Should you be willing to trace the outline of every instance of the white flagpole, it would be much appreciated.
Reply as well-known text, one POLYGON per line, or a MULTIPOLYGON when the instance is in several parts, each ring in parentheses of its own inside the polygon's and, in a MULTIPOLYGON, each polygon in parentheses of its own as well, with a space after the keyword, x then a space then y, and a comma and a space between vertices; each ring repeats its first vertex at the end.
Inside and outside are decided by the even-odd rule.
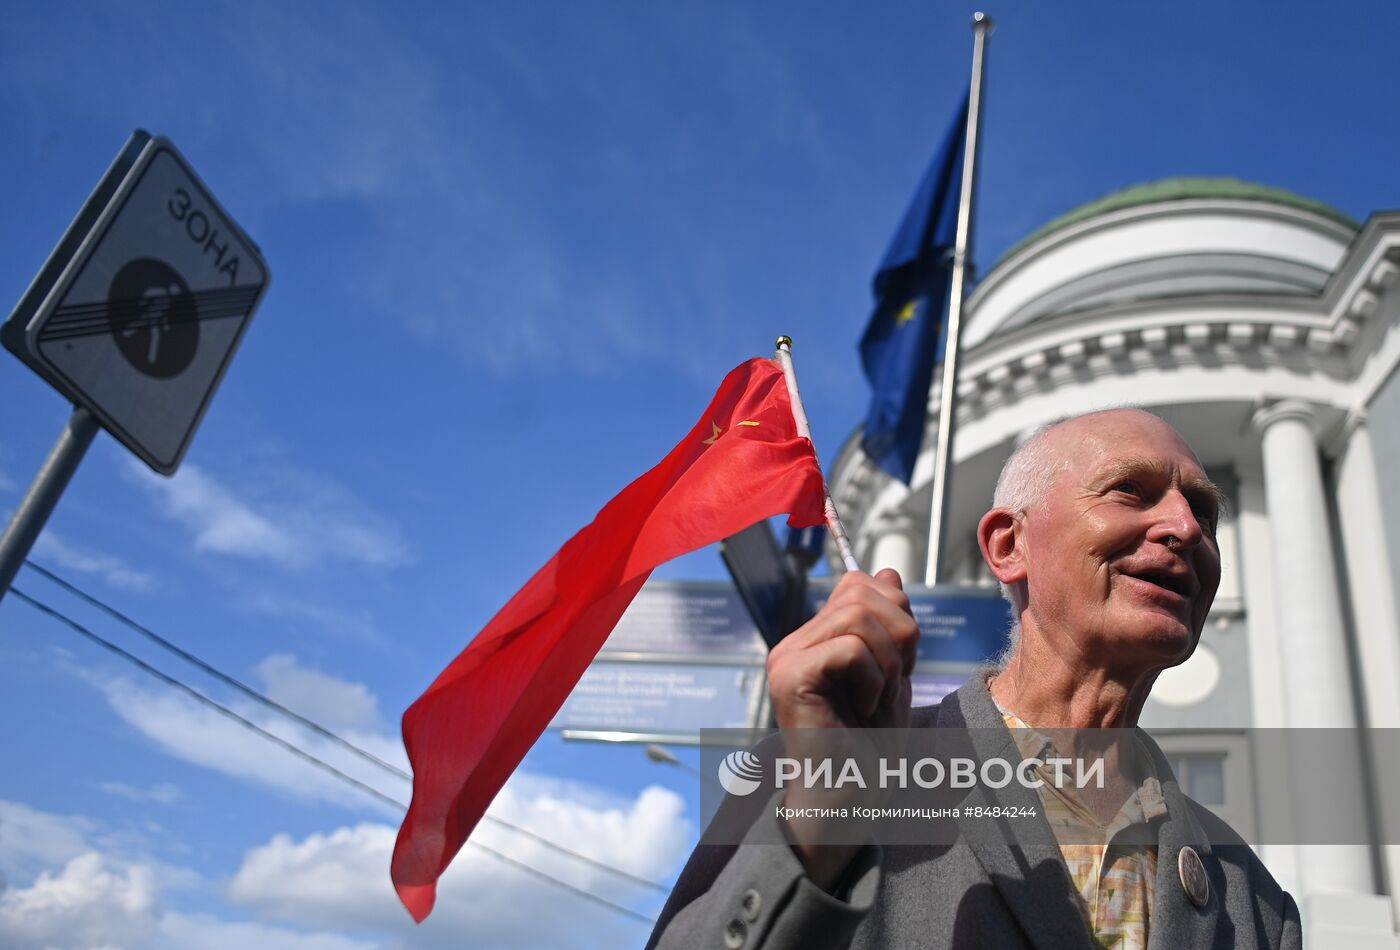
POLYGON ((980 11, 973 16, 974 46, 958 219, 954 248, 944 360, 942 364, 942 381, 932 493, 925 584, 931 586, 938 582, 945 547, 947 527, 945 513, 950 494, 951 456, 955 411, 958 346, 968 250, 971 238, 971 208, 976 178, 976 163, 979 141, 981 90, 984 71, 986 38, 993 28, 993 21, 980 11))
MULTIPOLYGON (((794 420, 799 435, 811 440, 810 428, 800 397, 791 355, 792 339, 786 336, 779 336, 776 342, 777 350, 775 357, 782 368, 789 393, 794 420)), ((859 571, 860 567, 855 557, 851 543, 833 501, 824 486, 824 503, 826 523, 847 571, 859 571)))

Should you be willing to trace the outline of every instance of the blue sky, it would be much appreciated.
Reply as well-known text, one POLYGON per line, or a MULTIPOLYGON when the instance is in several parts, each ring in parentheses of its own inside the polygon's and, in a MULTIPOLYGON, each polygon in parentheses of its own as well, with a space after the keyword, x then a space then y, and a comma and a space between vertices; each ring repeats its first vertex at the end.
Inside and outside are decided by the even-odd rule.
MULTIPOLYGON (((136 3, 16 6, 0 36, 0 299, 16 301, 126 136, 137 126, 170 136, 266 255, 274 282, 176 479, 153 477, 105 434, 97 439, 34 556, 166 636, 398 762, 397 716, 517 587, 617 490, 656 461, 687 430, 727 369, 791 333, 819 453, 829 459, 864 413, 856 354, 874 266, 968 79, 971 8, 950 4, 321 4, 136 3)), ((646 928, 465 851, 429 924, 414 931, 387 886, 393 813, 188 703, 11 597, 0 603, 0 930, 6 944, 286 948, 641 945, 646 928)), ((983 267, 1048 219, 1118 187, 1174 175, 1232 175, 1298 191, 1357 217, 1400 206, 1392 46, 1400 15, 1392 4, 1132 3, 1004 4, 991 47, 975 252, 983 267)), ((638 749, 569 745, 547 736, 498 804, 502 814, 648 877, 671 881, 697 832, 695 778, 645 760, 638 749)), ((14 508, 67 416, 65 401, 15 359, 0 354, 0 510, 14 508)), ((648 915, 662 900, 489 828, 493 844, 648 915)), ((26 570, 16 584, 154 660, 130 634, 26 570)), ((710 550, 668 566, 658 577, 722 578, 710 550)), ((368 779, 372 773, 284 725, 274 727, 368 779)), ((226 689, 159 660, 241 710, 226 689)), ((392 778, 372 777, 390 795, 407 794, 392 778)))

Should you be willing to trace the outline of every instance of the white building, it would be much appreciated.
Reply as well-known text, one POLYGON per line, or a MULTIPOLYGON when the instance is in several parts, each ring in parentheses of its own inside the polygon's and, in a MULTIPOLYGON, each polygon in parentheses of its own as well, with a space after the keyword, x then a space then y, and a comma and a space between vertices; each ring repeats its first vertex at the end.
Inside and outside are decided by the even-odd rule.
MULTIPOLYGON (((1333 209, 1286 192, 1229 179, 1173 179, 1120 191, 1056 219, 1011 250, 986 276, 966 304, 959 386, 948 558, 956 580, 989 584, 972 532, 989 504, 997 472, 1018 440, 1045 423, 1097 408, 1132 404, 1158 412, 1180 430, 1233 501, 1220 533, 1224 577, 1202 644, 1187 665, 1161 676, 1142 723, 1153 730, 1175 729, 1162 745, 1178 753, 1182 783, 1254 840, 1269 840, 1260 801, 1287 794, 1287 767, 1256 755, 1248 727, 1400 727, 1400 372, 1400 212, 1376 212, 1361 227, 1333 209)), ((1260 850, 1275 875, 1299 898, 1309 947, 1396 947, 1400 846, 1264 844, 1260 850)), ((849 439, 829 480, 865 568, 896 567, 907 576, 923 576, 937 414, 936 393, 912 491, 883 475, 849 439)), ((1400 840, 1362 800, 1342 804, 1364 828, 1357 840, 1400 840)), ((1360 747, 1367 734, 1357 735, 1351 755, 1358 771, 1377 766, 1360 747)), ((1371 795, 1389 794, 1371 780, 1371 795)))

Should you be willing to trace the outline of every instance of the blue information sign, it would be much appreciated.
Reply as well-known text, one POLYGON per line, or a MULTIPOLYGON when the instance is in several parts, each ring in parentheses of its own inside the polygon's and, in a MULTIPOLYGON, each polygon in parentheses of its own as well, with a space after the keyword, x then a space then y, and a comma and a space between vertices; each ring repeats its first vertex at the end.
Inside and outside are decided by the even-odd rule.
MULTIPOLYGON (((1005 646, 1011 622, 1010 606, 995 589, 960 585, 942 585, 932 588, 911 584, 905 588, 921 632, 918 652, 920 664, 981 664, 999 654, 1005 646)), ((812 580, 812 608, 814 612, 825 602, 834 583, 830 579, 812 580)))
POLYGON ((757 703, 757 691, 761 686, 760 668, 694 664, 611 661, 601 659, 592 663, 551 724, 555 728, 585 731, 619 731, 645 733, 696 733, 701 727, 747 728, 757 703))
POLYGON ((695 658, 705 661, 762 665, 767 650, 734 586, 726 582, 648 582, 638 594, 604 645, 600 659, 625 654, 655 655, 656 660, 695 658))
POLYGON ((925 672, 916 670, 911 678, 912 696, 912 706, 917 707, 933 705, 938 703, 951 692, 961 686, 968 678, 971 672, 925 672))

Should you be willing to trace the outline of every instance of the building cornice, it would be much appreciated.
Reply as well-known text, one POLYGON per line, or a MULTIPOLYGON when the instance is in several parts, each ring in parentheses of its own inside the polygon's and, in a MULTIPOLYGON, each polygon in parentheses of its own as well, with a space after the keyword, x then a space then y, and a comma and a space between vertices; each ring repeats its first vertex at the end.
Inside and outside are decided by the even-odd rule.
MULTIPOLYGON (((986 302, 1007 292, 1015 294, 1015 285, 1038 267, 1058 258, 1075 246, 1107 234, 1154 222, 1184 222, 1222 215, 1241 221, 1263 222, 1315 236, 1340 250, 1352 246, 1367 230, 1376 216, 1358 231, 1322 214, 1300 208, 1257 201, 1204 198, 1134 206, 1099 215, 1071 224, 1020 248, 996 264, 985 276, 968 299, 969 328, 976 339, 988 332, 992 337, 1000 330, 995 326, 979 332, 975 315, 986 302)), ((1293 252, 1262 247, 1261 252, 1277 254, 1282 261, 1296 259, 1293 252)), ((1207 234, 1199 250, 1222 249, 1207 234)), ((1297 262, 1318 264, 1305 256, 1297 262)), ((1156 259, 1160 252, 1153 252, 1149 256, 1156 259)))
MULTIPOLYGON (((1026 394, 1106 377, 1133 375, 1148 371, 1208 367, 1214 371, 1236 368, 1255 373, 1272 370, 1303 380, 1329 379, 1350 384, 1364 374, 1387 376, 1400 353, 1386 354, 1381 365, 1372 365, 1379 354, 1365 343, 1375 343, 1380 333, 1365 331, 1379 310, 1380 297, 1400 278, 1400 214, 1372 217, 1320 297, 1226 295, 1159 299, 1136 305, 1088 310, 1037 323, 991 339, 967 352, 958 384, 958 421, 971 421, 1026 394), (1380 217, 1389 218, 1389 228, 1373 227, 1380 217)), ((936 389, 929 408, 932 415, 938 400, 936 389)))

